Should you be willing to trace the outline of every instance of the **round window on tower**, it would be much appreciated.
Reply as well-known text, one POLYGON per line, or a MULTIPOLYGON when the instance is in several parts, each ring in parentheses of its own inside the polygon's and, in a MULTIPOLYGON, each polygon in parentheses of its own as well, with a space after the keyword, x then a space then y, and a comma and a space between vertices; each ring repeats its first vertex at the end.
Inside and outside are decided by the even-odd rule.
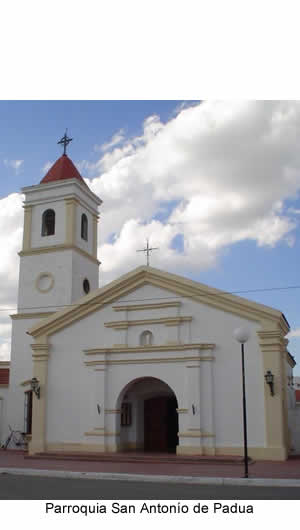
POLYGON ((84 279, 83 284, 83 289, 86 295, 87 294, 90 292, 90 284, 88 280, 89 279, 84 279))

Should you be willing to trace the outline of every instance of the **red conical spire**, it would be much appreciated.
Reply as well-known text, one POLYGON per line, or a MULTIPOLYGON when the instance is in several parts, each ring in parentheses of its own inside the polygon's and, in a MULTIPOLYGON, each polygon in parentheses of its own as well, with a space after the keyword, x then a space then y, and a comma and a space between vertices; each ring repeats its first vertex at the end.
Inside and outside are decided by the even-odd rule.
POLYGON ((68 156, 64 154, 54 163, 40 183, 46 183, 50 182, 76 178, 78 180, 86 186, 87 186, 76 167, 68 156))

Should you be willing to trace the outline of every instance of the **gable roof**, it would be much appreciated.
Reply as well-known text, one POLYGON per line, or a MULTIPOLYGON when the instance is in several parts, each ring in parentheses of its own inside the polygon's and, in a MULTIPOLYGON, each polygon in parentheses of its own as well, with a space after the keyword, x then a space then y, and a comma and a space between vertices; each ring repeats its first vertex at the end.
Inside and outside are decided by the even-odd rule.
POLYGON ((141 266, 115 280, 103 287, 97 289, 80 299, 74 304, 66 309, 59 311, 31 327, 28 333, 34 337, 52 334, 108 304, 113 302, 142 286, 148 284, 162 288, 183 297, 190 298, 203 304, 211 306, 226 312, 232 313, 250 320, 259 321, 270 321, 277 323, 286 335, 289 330, 289 325, 283 314, 278 310, 272 308, 220 290, 183 277, 156 269, 149 266, 141 266))

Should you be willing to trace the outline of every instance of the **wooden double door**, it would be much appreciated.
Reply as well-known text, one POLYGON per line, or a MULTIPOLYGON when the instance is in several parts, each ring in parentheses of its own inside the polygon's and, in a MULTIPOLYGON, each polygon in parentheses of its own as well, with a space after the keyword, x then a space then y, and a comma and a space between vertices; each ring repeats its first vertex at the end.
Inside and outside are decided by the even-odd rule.
POLYGON ((178 423, 177 402, 176 397, 155 397, 144 401, 144 451, 169 452, 176 452, 176 447, 178 444, 178 423))

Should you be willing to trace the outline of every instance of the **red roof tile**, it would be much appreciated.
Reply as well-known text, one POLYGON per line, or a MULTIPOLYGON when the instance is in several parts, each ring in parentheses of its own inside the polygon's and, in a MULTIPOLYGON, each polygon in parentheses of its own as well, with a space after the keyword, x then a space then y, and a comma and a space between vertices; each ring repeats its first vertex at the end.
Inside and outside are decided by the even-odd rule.
POLYGON ((71 160, 67 155, 62 155, 54 164, 47 173, 40 183, 46 183, 50 182, 76 178, 78 180, 86 186, 87 186, 77 169, 71 160))
POLYGON ((9 368, 0 368, 0 384, 4 385, 7 384, 8 386, 9 382, 9 368))

